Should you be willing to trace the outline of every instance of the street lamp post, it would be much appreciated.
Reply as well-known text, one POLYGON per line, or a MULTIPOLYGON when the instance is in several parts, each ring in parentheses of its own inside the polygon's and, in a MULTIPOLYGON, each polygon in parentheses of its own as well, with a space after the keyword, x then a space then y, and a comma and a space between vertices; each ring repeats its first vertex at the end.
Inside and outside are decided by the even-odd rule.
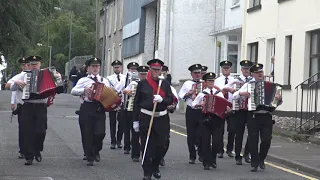
POLYGON ((42 43, 37 43, 37 46, 43 47, 41 46, 45 47, 49 47, 50 51, 49 60, 49 67, 51 67, 52 61, 52 46, 46 45, 40 44, 42 43))
POLYGON ((70 22, 69 35, 69 46, 68 61, 68 68, 70 72, 71 66, 70 68, 71 54, 72 36, 72 16, 73 12, 72 14, 73 11, 68 11, 70 10, 63 9, 59 7, 54 7, 55 10, 60 11, 65 11, 70 12, 70 20, 69 24, 70 22))

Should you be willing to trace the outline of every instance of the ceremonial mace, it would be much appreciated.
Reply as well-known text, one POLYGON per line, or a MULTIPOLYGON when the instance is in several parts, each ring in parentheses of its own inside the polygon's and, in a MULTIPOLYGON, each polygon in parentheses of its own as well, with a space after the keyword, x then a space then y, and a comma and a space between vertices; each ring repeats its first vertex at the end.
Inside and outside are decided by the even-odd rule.
MULTIPOLYGON (((154 116, 157 104, 157 102, 155 102, 153 108, 153 110, 151 118, 149 125, 149 127, 147 137, 145 146, 142 160, 142 165, 143 165, 146 153, 148 143, 152 127, 154 116)), ((159 82, 157 91, 157 95, 159 95, 160 88, 163 80, 165 79, 163 75, 162 74, 157 78, 159 78, 159 82)))

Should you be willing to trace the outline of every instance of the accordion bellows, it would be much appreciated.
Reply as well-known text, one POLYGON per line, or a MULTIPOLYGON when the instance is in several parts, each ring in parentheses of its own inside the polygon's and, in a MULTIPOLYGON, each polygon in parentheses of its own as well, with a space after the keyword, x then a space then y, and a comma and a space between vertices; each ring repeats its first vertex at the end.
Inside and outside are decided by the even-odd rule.
POLYGON ((93 93, 92 93, 90 98, 88 99, 99 101, 103 106, 107 112, 111 111, 121 104, 121 99, 115 91, 108 87, 103 83, 93 83, 93 93))
POLYGON ((220 97, 216 95, 212 95, 208 94, 206 95, 205 95, 203 99, 205 104, 204 105, 202 108, 202 113, 207 114, 214 114, 223 119, 225 118, 227 114, 226 115, 227 106, 232 107, 232 105, 229 101, 224 98, 220 97))

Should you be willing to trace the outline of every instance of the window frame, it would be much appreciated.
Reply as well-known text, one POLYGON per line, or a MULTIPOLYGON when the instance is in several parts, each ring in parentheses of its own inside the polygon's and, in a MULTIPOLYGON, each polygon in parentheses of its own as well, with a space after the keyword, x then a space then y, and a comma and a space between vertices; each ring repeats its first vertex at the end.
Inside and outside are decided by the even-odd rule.
POLYGON ((239 70, 239 65, 238 65, 240 58, 239 60, 241 53, 240 55, 241 51, 241 44, 239 35, 235 34, 229 34, 225 36, 226 40, 225 38, 225 53, 224 53, 226 58, 224 59, 230 60, 229 58, 229 54, 228 48, 229 44, 232 45, 237 45, 237 52, 236 54, 234 53, 230 54, 231 55, 235 55, 237 56, 236 64, 232 63, 234 64, 232 66, 236 65, 235 72, 231 72, 231 74, 238 74, 240 69, 239 70), (236 36, 237 40, 235 41, 229 41, 230 37, 229 39, 230 36, 236 36))
POLYGON ((249 0, 249 4, 249 8, 247 9, 247 13, 254 12, 252 11, 260 10, 262 8, 261 4, 261 0, 249 0), (251 7, 250 3, 251 4, 250 2, 253 2, 251 7), (258 1, 258 2, 256 5, 255 2, 258 1))
POLYGON ((249 60, 254 63, 258 63, 258 59, 259 47, 259 42, 252 42, 254 43, 249 43, 248 45, 250 49, 249 60), (252 61, 252 50, 255 45, 256 45, 255 56, 255 60, 257 61, 252 61))
POLYGON ((320 71, 320 30, 315 30, 310 33, 310 46, 309 63, 309 77, 310 77, 320 71), (313 39, 312 36, 316 34, 317 35, 316 42, 317 40, 316 49, 317 47, 317 51, 314 55, 312 52, 313 46, 312 48, 313 43, 313 39), (319 61, 318 63, 317 72, 313 73, 312 72, 312 61, 317 60, 315 59, 319 59, 318 61, 319 61))

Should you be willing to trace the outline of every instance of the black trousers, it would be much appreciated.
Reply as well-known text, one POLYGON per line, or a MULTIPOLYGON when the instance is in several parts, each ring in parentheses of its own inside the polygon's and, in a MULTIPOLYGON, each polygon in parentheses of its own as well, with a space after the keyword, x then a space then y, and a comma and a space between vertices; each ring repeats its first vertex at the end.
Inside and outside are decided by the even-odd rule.
POLYGON ((268 113, 266 114, 258 113, 254 113, 248 120, 249 145, 250 149, 251 159, 251 165, 252 167, 256 167, 258 166, 260 162, 264 161, 267 155, 270 148, 272 136, 272 130, 274 122, 272 119, 272 115, 268 113), (260 136, 260 141, 261 139, 260 147, 260 151, 258 150, 259 140, 259 134, 260 136))
POLYGON ((220 147, 220 140, 223 127, 224 123, 224 119, 221 119, 215 115, 211 116, 209 122, 204 122, 203 120, 209 117, 205 115, 202 115, 202 119, 200 123, 200 124, 202 128, 202 143, 203 161, 203 165, 209 165, 216 164, 216 159, 218 151, 219 153, 220 147))
POLYGON ((26 160, 33 160, 35 155, 43 151, 43 146, 46 134, 47 126, 47 105, 45 104, 27 103, 25 102, 22 106, 21 110, 20 125, 21 130, 23 138, 23 147, 25 152, 25 156, 26 160))
MULTIPOLYGON (((243 110, 240 110, 235 112, 236 120, 236 128, 235 147, 235 159, 237 160, 242 158, 241 154, 240 156, 242 150, 243 138, 247 121, 248 118, 252 117, 252 112, 243 110)), ((245 148, 244 155, 248 155, 249 154, 249 150, 248 137, 246 143, 245 148)))
POLYGON ((121 113, 117 111, 111 111, 110 113, 109 111, 110 128, 111 145, 112 144, 121 144, 122 138, 123 136, 124 126, 122 122, 121 113), (118 121, 118 131, 116 131, 117 123, 118 121), (116 135, 117 133, 117 137, 116 135))
POLYGON ((189 152, 189 158, 195 160, 196 158, 196 151, 195 146, 198 146, 198 155, 201 156, 202 156, 201 135, 199 135, 199 131, 200 133, 201 131, 200 123, 199 122, 202 116, 201 111, 200 109, 193 109, 189 106, 187 106, 186 111, 186 116, 187 136, 187 141, 189 152), (198 135, 197 133, 198 131, 198 135))
MULTIPOLYGON (((161 160, 164 156, 165 152, 165 145, 168 138, 168 136, 170 129, 169 119, 168 115, 164 115, 166 116, 154 117, 154 119, 153 124, 148 143, 145 156, 144 163, 142 166, 144 171, 144 175, 147 176, 153 175, 151 174, 160 167, 159 166, 161 160)), ((140 127, 141 147, 143 151, 143 153, 146 144, 147 136, 149 125, 150 119, 151 121, 151 116, 141 113, 140 114, 140 127)))
MULTIPOLYGON (((228 139, 226 150, 227 148, 227 152, 232 152, 234 146, 236 130, 236 117, 233 115, 231 115, 226 118, 227 125, 228 139)), ((223 125, 222 132, 220 138, 220 148, 219 152, 222 153, 224 153, 224 139, 225 125, 225 121, 223 121, 223 125)))
POLYGON ((25 154, 24 143, 24 137, 22 131, 22 127, 21 116, 22 118, 21 114, 21 110, 22 104, 17 104, 17 109, 20 109, 18 115, 17 113, 18 123, 18 135, 19 149, 19 153, 24 154, 25 154))
POLYGON ((131 132, 134 131, 133 128, 133 115, 132 111, 123 110, 121 113, 122 113, 121 117, 122 119, 121 121, 123 122, 124 130, 124 150, 131 150, 131 144, 130 140, 131 132))
POLYGON ((85 102, 81 105, 80 109, 80 113, 79 116, 80 126, 82 127, 83 131, 84 145, 85 153, 87 157, 88 161, 93 161, 94 159, 95 154, 101 151, 103 146, 103 140, 105 136, 105 129, 106 115, 104 111, 96 111, 98 110, 100 106, 96 103, 85 102))
POLYGON ((80 116, 78 119, 80 130, 82 145, 84 153, 85 156, 86 154, 85 153, 84 138, 84 131, 83 133, 84 129, 82 123, 80 123, 80 116))

